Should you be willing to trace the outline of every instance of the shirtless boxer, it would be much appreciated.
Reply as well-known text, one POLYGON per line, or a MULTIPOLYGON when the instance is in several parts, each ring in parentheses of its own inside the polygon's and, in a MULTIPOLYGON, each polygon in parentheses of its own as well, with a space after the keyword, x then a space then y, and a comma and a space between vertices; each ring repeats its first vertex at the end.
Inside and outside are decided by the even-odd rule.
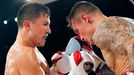
POLYGON ((89 40, 93 39, 94 43, 100 48, 104 58, 109 67, 117 74, 115 75, 125 75, 125 74, 129 75, 133 75, 134 73, 134 20, 129 18, 115 16, 109 17, 105 16, 98 7, 89 2, 83 1, 79 1, 81 2, 76 3, 71 10, 68 16, 68 21, 74 31, 81 36, 81 38, 85 40, 86 41, 91 41, 89 40))
POLYGON ((49 75, 50 70, 48 64, 47 66, 47 62, 41 53, 38 51, 37 46, 39 47, 43 47, 45 44, 46 40, 45 40, 49 33, 51 33, 50 27, 50 12, 49 8, 40 4, 36 3, 30 3, 23 5, 20 9, 17 16, 18 22, 18 32, 16 40, 12 46, 11 47, 7 55, 5 70, 5 75, 49 75))

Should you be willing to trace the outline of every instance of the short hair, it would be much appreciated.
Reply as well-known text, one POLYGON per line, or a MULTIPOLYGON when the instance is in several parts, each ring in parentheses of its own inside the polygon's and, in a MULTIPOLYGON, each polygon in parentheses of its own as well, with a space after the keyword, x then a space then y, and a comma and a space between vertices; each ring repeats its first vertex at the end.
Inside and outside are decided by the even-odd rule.
POLYGON ((22 28, 23 26, 24 19, 25 21, 26 19, 32 21, 32 22, 38 18, 41 14, 50 16, 50 9, 48 7, 38 3, 27 3, 23 5, 19 10, 17 16, 17 21, 18 27, 22 28))
POLYGON ((101 13, 100 9, 90 2, 84 1, 80 1, 76 3, 72 8, 67 18, 67 20, 70 26, 71 26, 71 20, 77 18, 77 15, 81 12, 87 13, 88 15, 88 13, 97 12, 101 13))

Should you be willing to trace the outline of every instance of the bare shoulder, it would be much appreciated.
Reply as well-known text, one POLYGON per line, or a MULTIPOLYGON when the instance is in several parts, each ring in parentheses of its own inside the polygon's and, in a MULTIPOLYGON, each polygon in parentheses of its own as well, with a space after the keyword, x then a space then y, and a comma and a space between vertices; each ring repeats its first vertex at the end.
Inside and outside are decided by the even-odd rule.
POLYGON ((13 47, 12 45, 8 52, 6 59, 5 73, 5 75, 20 75, 19 72, 19 71, 16 64, 16 56, 17 58, 16 53, 14 48, 14 44, 13 47))
POLYGON ((111 26, 112 26, 113 22, 115 19, 114 18, 110 19, 112 18, 105 20, 97 27, 95 32, 93 36, 94 43, 100 48, 106 50, 105 48, 109 48, 111 46, 109 44, 113 41, 111 39, 114 34, 112 30, 113 30, 111 26), (111 32, 112 32, 112 33, 111 34, 111 32))
POLYGON ((132 45, 134 42, 132 42, 134 39, 134 20, 129 18, 121 17, 113 16, 115 17, 110 17, 106 20, 101 23, 102 24, 98 26, 96 31, 93 37, 93 38, 95 41, 95 42, 97 45, 98 46, 103 49, 104 48, 110 48, 110 50, 119 51, 119 50, 121 51, 122 49, 122 52, 118 52, 122 54, 127 54, 123 52, 127 51, 126 47, 124 46, 128 46, 131 42, 132 45))
POLYGON ((8 68, 5 70, 5 74, 3 75, 20 75, 20 73, 18 69, 14 67, 9 67, 11 68, 8 68))
POLYGON ((21 73, 21 74, 25 74, 28 75, 25 73, 28 73, 34 75, 33 73, 35 72, 33 71, 38 72, 39 68, 39 64, 36 57, 35 52, 34 54, 34 49, 26 47, 20 46, 12 46, 8 53, 7 58, 6 64, 6 68, 5 71, 9 69, 14 71, 14 73, 16 69, 17 69, 17 71, 21 73), (17 68, 15 69, 13 67, 17 68))
POLYGON ((21 47, 19 51, 17 51, 18 54, 17 54, 17 57, 16 59, 18 64, 19 63, 18 65, 20 65, 22 67, 26 68, 26 69, 32 69, 35 68, 36 66, 38 66, 38 60, 37 59, 34 48, 26 47, 23 46, 23 47, 21 47), (20 65, 20 62, 22 65, 20 65), (29 66, 31 66, 29 67, 29 66), (31 68, 30 68, 31 67, 31 68))
POLYGON ((112 17, 110 17, 106 20, 101 23, 97 28, 95 34, 101 34, 102 35, 103 34, 107 36, 110 35, 114 35, 114 32, 116 34, 120 33, 118 34, 127 34, 127 37, 134 37, 134 20, 129 18, 124 17, 120 17, 114 16, 112 17), (110 33, 112 34, 109 34, 110 33))

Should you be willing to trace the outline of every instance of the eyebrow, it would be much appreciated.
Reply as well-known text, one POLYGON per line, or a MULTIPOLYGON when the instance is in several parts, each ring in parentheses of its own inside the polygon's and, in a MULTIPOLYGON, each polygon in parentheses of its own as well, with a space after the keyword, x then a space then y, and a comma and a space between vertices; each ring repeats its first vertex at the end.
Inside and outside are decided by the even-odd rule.
POLYGON ((46 20, 44 21, 43 22, 43 23, 48 25, 49 24, 51 23, 47 20, 46 22, 46 20))

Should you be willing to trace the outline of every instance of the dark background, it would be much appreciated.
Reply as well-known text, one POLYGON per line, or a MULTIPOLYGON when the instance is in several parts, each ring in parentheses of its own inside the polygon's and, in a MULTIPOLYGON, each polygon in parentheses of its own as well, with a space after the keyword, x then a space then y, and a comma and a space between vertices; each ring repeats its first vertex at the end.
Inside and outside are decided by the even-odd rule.
MULTIPOLYGON (((71 37, 75 35, 72 30, 67 27, 66 17, 68 14, 70 10, 74 3, 81 0, 57 0, 55 1, 47 0, 50 1, 50 2, 46 4, 51 10, 52 15, 51 18, 51 28, 52 32, 49 36, 46 43, 45 47, 39 48, 39 49, 45 57, 47 60, 50 66, 51 66, 51 62, 50 61, 51 57, 56 51, 61 50, 59 51, 64 51, 68 42, 71 37)), ((25 3, 24 0, 0 0, 0 75, 4 75, 4 70, 6 58, 7 53, 10 47, 14 42, 16 38, 17 32, 17 26, 15 21, 14 20, 14 19, 16 16, 18 9, 25 3), (5 20, 8 20, 8 22, 6 25, 2 22, 5 20)), ((120 16, 129 17, 134 19, 134 6, 132 2, 130 2, 134 0, 87 0, 85 1, 89 1, 93 3, 100 8, 105 15, 110 16, 120 16)), ((95 46, 95 51, 100 57, 101 55, 99 51, 98 51, 96 47, 95 46)))

